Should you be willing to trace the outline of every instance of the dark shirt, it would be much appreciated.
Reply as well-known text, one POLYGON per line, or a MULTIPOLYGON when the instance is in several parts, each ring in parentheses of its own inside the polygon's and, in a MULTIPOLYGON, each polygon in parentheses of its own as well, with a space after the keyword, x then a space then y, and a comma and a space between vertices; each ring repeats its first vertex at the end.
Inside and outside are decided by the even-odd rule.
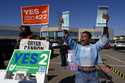
POLYGON ((32 35, 32 32, 21 32, 19 35, 19 37, 23 38, 27 38, 28 36, 32 35))

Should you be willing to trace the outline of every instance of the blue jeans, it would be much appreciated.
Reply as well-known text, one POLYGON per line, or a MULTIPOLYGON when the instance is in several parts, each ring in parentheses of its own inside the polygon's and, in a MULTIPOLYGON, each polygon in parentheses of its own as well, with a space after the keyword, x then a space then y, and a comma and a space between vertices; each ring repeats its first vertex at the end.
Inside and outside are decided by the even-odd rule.
POLYGON ((96 70, 95 72, 88 73, 82 72, 76 72, 75 77, 75 83, 98 83, 98 82, 96 74, 96 70))

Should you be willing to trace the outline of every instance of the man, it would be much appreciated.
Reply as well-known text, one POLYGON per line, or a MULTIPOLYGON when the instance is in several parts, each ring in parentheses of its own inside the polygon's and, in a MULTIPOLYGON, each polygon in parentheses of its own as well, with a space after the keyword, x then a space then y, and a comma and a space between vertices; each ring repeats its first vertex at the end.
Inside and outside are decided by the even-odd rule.
POLYGON ((61 66, 63 67, 67 66, 67 60, 68 48, 66 44, 64 43, 63 43, 60 48, 60 52, 61 60, 61 66))
MULTIPOLYGON (((102 61, 99 53, 100 51, 103 47, 105 45, 108 43, 108 39, 109 35, 108 31, 108 27, 104 27, 103 34, 101 38, 94 44, 90 44, 90 40, 92 36, 90 32, 86 31, 81 33, 81 44, 78 43, 73 40, 72 39, 69 35, 68 31, 64 30, 64 34, 65 42, 69 45, 71 49, 73 49, 75 57, 75 58, 76 59, 72 60, 72 63, 76 64, 77 66, 78 71, 75 74, 75 83, 97 83, 96 68, 96 66, 102 64, 102 61)), ((103 71, 105 67, 101 65, 103 69, 103 71)))

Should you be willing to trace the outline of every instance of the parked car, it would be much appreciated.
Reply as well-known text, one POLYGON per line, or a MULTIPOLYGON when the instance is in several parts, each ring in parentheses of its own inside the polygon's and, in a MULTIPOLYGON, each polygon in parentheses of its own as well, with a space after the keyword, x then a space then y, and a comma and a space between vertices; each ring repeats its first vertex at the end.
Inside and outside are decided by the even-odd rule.
POLYGON ((59 55, 60 46, 58 42, 56 41, 50 41, 50 48, 52 52, 51 51, 52 56, 55 55, 59 55))
POLYGON ((114 48, 125 48, 125 40, 116 40, 114 44, 114 48))
POLYGON ((60 45, 58 43, 54 42, 53 44, 52 42, 52 47, 58 47, 60 45))

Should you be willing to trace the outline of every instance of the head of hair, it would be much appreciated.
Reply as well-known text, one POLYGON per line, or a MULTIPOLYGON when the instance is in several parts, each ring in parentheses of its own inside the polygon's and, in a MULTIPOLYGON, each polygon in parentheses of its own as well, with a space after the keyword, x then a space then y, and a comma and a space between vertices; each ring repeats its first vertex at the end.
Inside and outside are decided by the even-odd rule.
POLYGON ((19 35, 20 37, 25 38, 29 36, 30 35, 32 35, 32 33, 30 29, 30 26, 22 25, 19 27, 21 31, 19 35))
POLYGON ((84 33, 88 35, 90 40, 92 36, 90 32, 89 31, 85 31, 81 33, 84 34, 84 33))
POLYGON ((25 25, 21 25, 20 29, 22 30, 23 27, 24 29, 24 31, 27 32, 31 32, 30 27, 30 26, 25 25))

